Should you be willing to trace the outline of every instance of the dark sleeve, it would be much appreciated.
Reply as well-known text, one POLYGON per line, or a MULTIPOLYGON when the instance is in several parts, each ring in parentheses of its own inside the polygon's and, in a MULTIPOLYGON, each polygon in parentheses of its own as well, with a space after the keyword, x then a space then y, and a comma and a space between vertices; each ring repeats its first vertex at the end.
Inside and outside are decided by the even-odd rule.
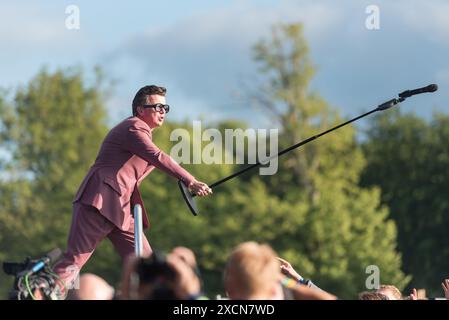
POLYGON ((127 132, 127 136, 124 143, 127 150, 143 159, 152 165, 175 178, 184 182, 187 186, 196 179, 178 164, 174 159, 159 149, 152 141, 150 134, 147 130, 141 129, 134 127, 130 127, 127 132))

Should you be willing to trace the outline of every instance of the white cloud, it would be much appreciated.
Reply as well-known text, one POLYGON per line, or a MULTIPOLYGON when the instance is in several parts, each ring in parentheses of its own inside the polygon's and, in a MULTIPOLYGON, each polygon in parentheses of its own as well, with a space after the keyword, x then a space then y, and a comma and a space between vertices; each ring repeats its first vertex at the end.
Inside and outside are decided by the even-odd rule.
POLYGON ((78 65, 90 66, 88 61, 93 59, 88 56, 99 49, 94 46, 98 43, 88 32, 68 30, 65 25, 65 20, 67 16, 65 12, 66 5, 62 3, 53 4, 44 2, 29 2, 0 2, 0 57, 1 72, 0 77, 0 86, 13 87, 27 81, 44 66, 50 69, 78 65))
POLYGON ((0 30, 0 37, 2 41, 15 46, 27 47, 39 45, 52 45, 64 37, 64 17, 63 12, 59 20, 52 14, 35 4, 7 3, 0 4, 0 19, 2 26, 0 30))
POLYGON ((446 46, 449 44, 449 2, 445 0, 421 1, 423 0, 402 0, 404 1, 393 2, 390 4, 392 9, 392 14, 396 15, 409 29, 411 33, 419 33, 429 39, 439 44, 446 46))
POLYGON ((281 22, 296 22, 300 21, 304 23, 306 36, 318 41, 324 41, 343 17, 341 11, 337 6, 328 6, 322 3, 283 1, 276 6, 261 6, 254 2, 236 2, 231 6, 188 17, 167 28, 161 29, 151 29, 134 36, 105 58, 105 64, 114 69, 113 73, 123 73, 123 66, 133 60, 127 70, 133 80, 142 79, 148 83, 160 83, 169 87, 171 100, 183 105, 189 100, 190 114, 206 113, 210 117, 212 109, 217 117, 225 115, 239 117, 248 107, 245 101, 234 96, 239 90, 239 86, 253 75, 256 66, 252 60, 251 48, 257 41, 266 36, 272 25, 281 22))

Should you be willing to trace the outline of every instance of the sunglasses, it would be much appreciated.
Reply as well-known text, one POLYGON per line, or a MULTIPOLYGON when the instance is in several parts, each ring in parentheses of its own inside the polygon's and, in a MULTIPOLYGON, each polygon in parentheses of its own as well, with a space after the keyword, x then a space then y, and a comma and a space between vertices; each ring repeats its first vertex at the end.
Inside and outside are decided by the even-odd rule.
POLYGON ((158 104, 146 105, 141 106, 144 108, 153 108, 158 112, 162 112, 163 109, 166 112, 164 113, 168 113, 170 109, 170 106, 166 104, 156 103, 158 104))

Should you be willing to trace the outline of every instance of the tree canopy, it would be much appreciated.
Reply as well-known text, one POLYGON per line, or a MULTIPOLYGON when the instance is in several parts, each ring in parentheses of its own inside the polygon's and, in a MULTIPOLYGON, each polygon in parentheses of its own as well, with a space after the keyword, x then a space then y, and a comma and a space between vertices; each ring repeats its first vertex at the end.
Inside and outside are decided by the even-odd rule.
POLYGON ((410 286, 418 288, 427 288, 429 296, 441 296, 441 281, 447 277, 449 266, 449 241, 446 235, 449 224, 449 174, 447 169, 449 165, 449 115, 435 114, 431 120, 427 121, 412 114, 402 114, 397 110, 389 114, 383 114, 374 118, 367 132, 367 138, 363 147, 368 163, 363 173, 362 183, 367 186, 378 185, 382 190, 382 203, 390 208, 392 218, 396 221, 398 228, 398 246, 403 255, 403 270, 414 276, 410 286))

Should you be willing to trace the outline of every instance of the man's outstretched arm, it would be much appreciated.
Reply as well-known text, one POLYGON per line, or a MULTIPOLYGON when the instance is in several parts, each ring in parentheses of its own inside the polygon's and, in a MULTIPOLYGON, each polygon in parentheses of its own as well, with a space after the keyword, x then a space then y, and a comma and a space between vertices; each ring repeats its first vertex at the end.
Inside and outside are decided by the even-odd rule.
POLYGON ((131 126, 128 131, 128 136, 126 140, 125 147, 132 153, 143 159, 160 170, 185 183, 191 191, 199 196, 205 196, 212 193, 212 190, 208 187, 206 183, 196 180, 188 171, 183 168, 171 157, 158 148, 153 142, 148 132, 131 126))

